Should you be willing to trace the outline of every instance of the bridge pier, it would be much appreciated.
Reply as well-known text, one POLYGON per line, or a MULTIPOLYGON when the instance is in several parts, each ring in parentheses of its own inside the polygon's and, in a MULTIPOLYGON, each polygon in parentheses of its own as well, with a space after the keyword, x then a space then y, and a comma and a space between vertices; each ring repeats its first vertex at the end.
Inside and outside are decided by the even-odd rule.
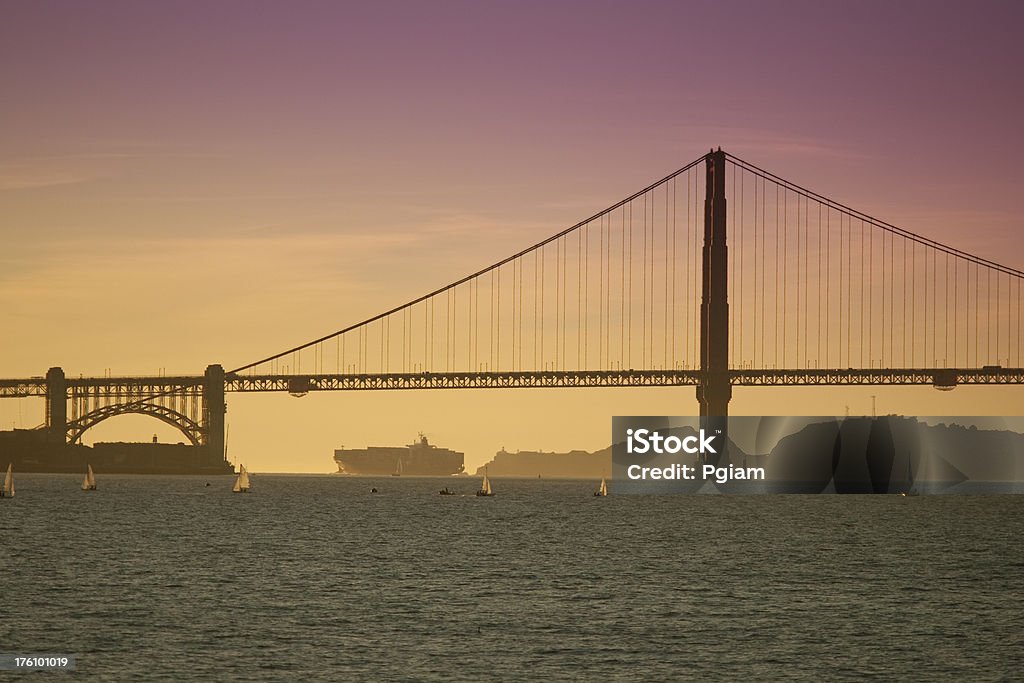
POLYGON ((46 425, 47 439, 53 443, 65 444, 67 436, 67 381, 63 370, 59 367, 51 367, 46 374, 46 425))
POLYGON ((225 454, 225 416, 226 410, 224 378, 225 374, 223 367, 219 364, 212 364, 206 368, 203 384, 203 430, 205 439, 203 445, 211 457, 223 458, 225 454))

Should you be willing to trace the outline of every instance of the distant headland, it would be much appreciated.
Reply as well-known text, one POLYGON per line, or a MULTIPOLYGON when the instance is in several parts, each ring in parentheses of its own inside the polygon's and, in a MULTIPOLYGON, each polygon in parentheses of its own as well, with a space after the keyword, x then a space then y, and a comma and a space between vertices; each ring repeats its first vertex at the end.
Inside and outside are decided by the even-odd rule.
POLYGON ((497 452, 492 460, 477 469, 476 474, 481 477, 485 471, 491 477, 594 478, 611 477, 611 446, 597 451, 574 450, 566 452, 525 451, 509 452, 503 448, 497 452))

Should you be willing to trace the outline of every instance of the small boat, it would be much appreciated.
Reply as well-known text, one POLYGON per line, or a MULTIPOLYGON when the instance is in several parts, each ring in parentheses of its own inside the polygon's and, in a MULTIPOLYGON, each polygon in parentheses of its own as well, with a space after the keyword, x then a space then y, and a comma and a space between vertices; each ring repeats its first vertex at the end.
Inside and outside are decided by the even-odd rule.
POLYGON ((454 491, 452 491, 447 487, 445 487, 445 488, 439 491, 439 495, 446 496, 456 495, 454 491))
POLYGON ((13 498, 15 495, 15 489, 13 477, 12 464, 9 464, 4 480, 3 486, 0 490, 0 497, 6 497, 13 498))
POLYGON ((249 491, 250 487, 249 475, 243 464, 239 466, 240 471, 233 487, 232 491, 236 493, 244 493, 249 491))
POLYGON ((97 488, 95 477, 91 465, 87 465, 87 472, 81 486, 81 491, 95 491, 97 488))
POLYGON ((482 483, 481 489, 476 492, 476 496, 481 497, 489 497, 494 495, 489 479, 485 472, 482 483))
POLYGON ((599 488, 592 494, 596 497, 604 497, 608 495, 607 487, 605 478, 602 478, 599 488))
POLYGON ((911 463, 911 456, 909 452, 907 455, 907 461, 906 478, 905 482, 907 487, 907 491, 902 491, 898 494, 902 497, 915 496, 919 495, 919 493, 914 485, 911 463))
POLYGON ((400 457, 397 461, 396 471, 391 474, 391 476, 402 476, 403 470, 402 461, 400 457))

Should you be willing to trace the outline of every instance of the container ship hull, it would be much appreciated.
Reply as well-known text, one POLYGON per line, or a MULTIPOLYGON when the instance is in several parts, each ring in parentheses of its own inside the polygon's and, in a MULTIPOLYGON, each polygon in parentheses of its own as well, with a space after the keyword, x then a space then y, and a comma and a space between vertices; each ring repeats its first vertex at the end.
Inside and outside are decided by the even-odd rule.
POLYGON ((448 476, 462 473, 464 469, 464 454, 449 449, 436 447, 427 443, 425 438, 421 436, 420 441, 405 447, 371 447, 364 449, 335 449, 334 458, 340 474, 385 476, 392 475, 415 476, 448 476))

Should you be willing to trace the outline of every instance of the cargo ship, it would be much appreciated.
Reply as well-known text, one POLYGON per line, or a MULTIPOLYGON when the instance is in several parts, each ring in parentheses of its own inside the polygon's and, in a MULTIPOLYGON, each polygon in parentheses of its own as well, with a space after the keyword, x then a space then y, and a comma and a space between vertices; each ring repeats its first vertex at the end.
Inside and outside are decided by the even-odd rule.
POLYGON ((456 475, 464 472, 464 453, 429 444, 427 438, 421 433, 417 441, 404 447, 382 447, 372 446, 365 449, 336 449, 334 457, 340 474, 362 475, 441 476, 456 475))

